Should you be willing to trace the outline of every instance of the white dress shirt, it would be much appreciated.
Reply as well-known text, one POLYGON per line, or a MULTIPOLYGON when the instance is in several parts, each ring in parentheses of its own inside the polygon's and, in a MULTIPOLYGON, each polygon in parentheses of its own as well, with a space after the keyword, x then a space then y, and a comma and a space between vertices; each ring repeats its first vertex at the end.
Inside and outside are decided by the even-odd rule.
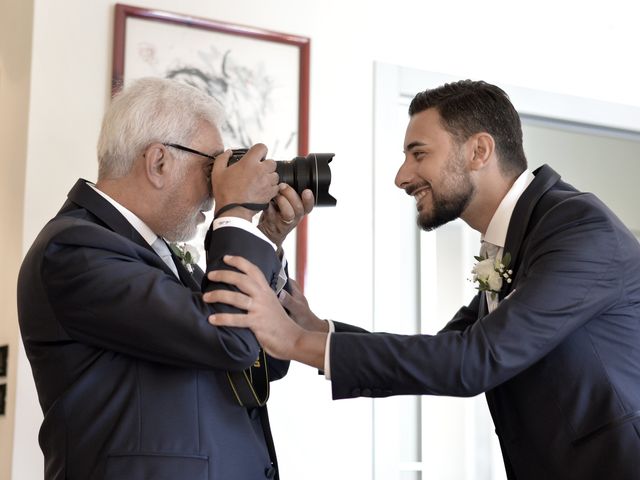
POLYGON ((516 204, 522 194, 533 180, 535 178, 531 171, 527 169, 518 177, 499 205, 490 222, 484 235, 482 236, 481 241, 486 241, 503 248, 505 243, 507 231, 512 214, 516 204))
MULTIPOLYGON (((520 197, 535 177, 530 170, 527 169, 518 177, 499 205, 490 222, 485 233, 481 238, 481 242, 487 242, 498 247, 496 258, 502 258, 508 229, 512 214, 516 204, 520 197)), ((485 295, 487 302, 487 307, 490 314, 497 306, 499 302, 498 296, 485 295)))

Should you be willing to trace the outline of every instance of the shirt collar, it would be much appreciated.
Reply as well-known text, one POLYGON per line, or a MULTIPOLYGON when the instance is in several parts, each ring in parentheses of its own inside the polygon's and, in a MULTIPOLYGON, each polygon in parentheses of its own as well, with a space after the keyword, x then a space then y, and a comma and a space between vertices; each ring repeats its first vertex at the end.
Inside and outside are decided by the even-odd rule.
POLYGON ((94 184, 87 182, 90 187, 109 202, 113 207, 117 209, 134 228, 151 246, 158 237, 159 236, 150 229, 139 217, 105 193, 97 188, 94 184))
POLYGON ((486 241, 503 248, 505 243, 507 231, 513 211, 518 200, 523 193, 535 177, 530 170, 526 169, 516 180, 499 205, 490 222, 485 234, 482 238, 482 241, 486 241))

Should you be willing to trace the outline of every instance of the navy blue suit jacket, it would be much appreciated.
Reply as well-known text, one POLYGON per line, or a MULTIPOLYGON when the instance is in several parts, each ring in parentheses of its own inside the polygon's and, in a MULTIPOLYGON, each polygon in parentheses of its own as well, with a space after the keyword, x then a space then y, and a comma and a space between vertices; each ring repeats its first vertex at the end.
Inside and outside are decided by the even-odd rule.
MULTIPOLYGON (((139 479, 240 480, 274 478, 277 474, 266 408, 248 410, 238 405, 228 382, 226 371, 246 369, 256 360, 260 347, 250 330, 212 327, 206 320, 213 308, 202 301, 201 286, 177 260, 180 280, 115 208, 82 181, 78 180, 61 211, 44 228, 25 257, 18 279, 18 311, 22 338, 31 364, 44 419, 38 438, 45 457, 45 479, 139 479)), ((240 229, 227 227, 213 231, 208 248, 208 270, 223 266, 223 254, 243 255, 255 262, 274 286, 281 266, 271 245, 240 229)), ((289 363, 271 359, 269 364, 272 380, 285 375, 289 363)), ((224 288, 208 284, 205 278, 202 288, 224 288)))
POLYGON ((485 392, 501 445, 509 479, 524 480, 570 480, 601 479, 634 480, 640 478, 640 245, 631 232, 594 195, 580 192, 562 181, 553 169, 543 165, 517 203, 510 222, 504 250, 512 255, 514 281, 501 292, 499 306, 488 315, 484 294, 477 295, 467 307, 463 307, 439 334, 414 336, 360 333, 338 323, 337 333, 331 336, 331 372, 334 398, 412 394, 472 396, 485 392))

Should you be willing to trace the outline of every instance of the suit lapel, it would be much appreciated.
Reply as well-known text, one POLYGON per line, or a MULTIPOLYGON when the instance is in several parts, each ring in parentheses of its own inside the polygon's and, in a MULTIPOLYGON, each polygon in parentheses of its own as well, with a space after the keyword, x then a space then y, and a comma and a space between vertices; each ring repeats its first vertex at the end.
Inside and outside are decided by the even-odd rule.
POLYGON ((480 299, 478 307, 478 313, 477 318, 481 319, 489 313, 488 310, 488 305, 485 291, 481 291, 480 294, 480 299))
MULTIPOLYGON (((533 210, 542 196, 560 180, 560 175, 547 165, 544 165, 534 171, 535 178, 519 198, 513 211, 510 221, 505 242, 504 252, 509 252, 511 256, 510 268, 514 271, 512 278, 515 278, 516 272, 521 260, 520 255, 522 245, 530 220, 533 210)), ((505 286, 499 294, 499 298, 502 299, 508 294, 513 283, 507 285, 505 281, 505 286)))
MULTIPOLYGON (((115 232, 132 241, 152 251, 151 247, 131 224, 104 198, 92 189, 84 179, 79 179, 71 190, 68 195, 68 200, 89 211, 104 223, 108 227, 115 232)), ((66 203, 61 210, 64 211, 67 206, 66 203)))
MULTIPOLYGON (((84 179, 79 179, 71 190, 68 195, 68 201, 62 208, 61 213, 71 208, 69 201, 89 211, 109 228, 120 235, 155 253, 153 249, 132 225, 107 200, 92 189, 84 179)), ((195 291, 200 291, 200 286, 196 277, 195 279, 178 258, 172 252, 172 256, 177 267, 179 276, 182 283, 195 291)), ((159 262, 164 270, 168 273, 174 275, 170 268, 162 261, 159 262)), ((202 277, 202 270, 198 268, 196 272, 200 271, 200 280, 202 277)))
POLYGON ((198 265, 194 265, 194 272, 189 272, 178 257, 172 252, 172 257, 177 268, 180 280, 193 291, 201 292, 200 283, 204 275, 204 273, 198 265))

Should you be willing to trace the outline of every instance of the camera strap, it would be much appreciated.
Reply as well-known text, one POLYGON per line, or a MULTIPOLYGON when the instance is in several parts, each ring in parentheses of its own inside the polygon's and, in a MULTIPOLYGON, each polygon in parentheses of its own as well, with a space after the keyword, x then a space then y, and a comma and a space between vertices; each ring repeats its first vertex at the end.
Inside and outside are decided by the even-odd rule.
POLYGON ((258 357, 252 366, 247 369, 240 372, 234 371, 227 371, 227 376, 234 394, 241 407, 251 408, 266 405, 269 395, 269 380, 266 354, 261 348, 258 357))
POLYGON ((269 204, 267 203, 263 204, 255 203, 231 203, 224 206, 217 210, 214 214, 214 219, 219 217, 223 213, 231 209, 238 207, 242 207, 256 212, 264 210, 268 208, 269 204))

